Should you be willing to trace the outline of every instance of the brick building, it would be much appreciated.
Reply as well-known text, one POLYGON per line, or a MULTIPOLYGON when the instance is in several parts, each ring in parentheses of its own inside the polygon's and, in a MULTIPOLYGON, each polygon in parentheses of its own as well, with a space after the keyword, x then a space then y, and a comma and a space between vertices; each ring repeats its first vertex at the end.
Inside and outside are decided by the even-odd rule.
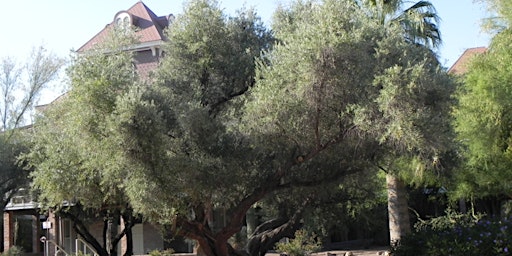
POLYGON ((485 53, 487 51, 487 47, 476 47, 472 48, 469 48, 465 50, 462 54, 450 68, 449 67, 448 73, 458 75, 462 75, 466 73, 467 71, 468 66, 467 66, 473 57, 479 54, 485 53))

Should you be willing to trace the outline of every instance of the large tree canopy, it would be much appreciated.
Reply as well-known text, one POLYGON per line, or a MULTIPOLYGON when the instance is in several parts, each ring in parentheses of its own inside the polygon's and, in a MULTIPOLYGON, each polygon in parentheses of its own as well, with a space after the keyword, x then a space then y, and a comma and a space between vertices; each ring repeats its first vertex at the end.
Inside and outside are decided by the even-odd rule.
MULTIPOLYGON (((227 240, 242 229, 247 210, 268 196, 278 196, 285 192, 291 197, 305 194, 291 192, 336 181, 349 174, 367 171, 398 156, 415 157, 421 161, 430 162, 443 151, 446 110, 450 103, 451 83, 430 50, 404 39, 404 28, 398 24, 383 26, 352 0, 300 1, 276 12, 274 28, 275 42, 252 10, 243 10, 236 17, 226 18, 215 0, 196 0, 188 3, 183 15, 179 15, 168 31, 169 43, 160 66, 148 86, 134 83, 126 71, 130 62, 124 54, 109 54, 75 66, 77 93, 70 92, 69 99, 77 104, 61 105, 71 114, 62 114, 54 121, 64 129, 49 129, 33 152, 40 161, 39 165, 57 180, 69 176, 73 181, 82 182, 84 191, 98 191, 101 196, 90 199, 93 206, 108 206, 123 195, 135 209, 149 219, 170 225, 179 234, 197 241, 202 252, 207 255, 231 255, 236 253, 227 240), (217 209, 225 212, 223 220, 211 219, 217 209), (54 156, 48 158, 38 152, 54 156)), ((74 195, 57 192, 44 178, 44 171, 33 175, 37 185, 55 205, 65 198, 74 199, 74 195)), ((87 194, 75 194, 85 203, 87 194)))
POLYGON ((276 13, 275 34, 277 41, 273 50, 266 51, 259 63, 256 82, 253 88, 253 58, 268 45, 261 33, 249 18, 225 20, 215 4, 204 1, 193 1, 170 29, 170 45, 155 84, 150 89, 135 89, 120 100, 117 124, 128 168, 126 189, 134 205, 147 216, 175 224, 181 234, 197 240, 207 255, 225 255, 230 250, 226 240, 240 230, 246 212, 252 205, 265 197, 288 187, 310 186, 369 168, 391 155, 409 155, 430 161, 443 149, 444 137, 440 135, 447 129, 445 109, 449 106, 452 84, 430 50, 404 40, 402 26, 381 26, 352 1, 299 2, 276 13), (208 217, 214 208, 226 210, 225 226, 213 227, 208 217), (245 38, 251 41, 237 41, 245 38))
MULTIPOLYGON (((453 84, 428 48, 415 44, 416 40, 411 40, 411 30, 403 24, 405 17, 399 22, 376 19, 374 14, 381 9, 361 8, 362 13, 350 9, 339 12, 360 13, 357 19, 335 20, 340 17, 316 11, 320 8, 314 1, 276 15, 282 20, 276 24, 276 38, 283 41, 270 56, 272 64, 262 70, 262 86, 254 87, 258 97, 254 102, 255 109, 259 109, 265 114, 254 127, 261 131, 262 122, 274 131, 266 136, 276 139, 288 140, 289 145, 295 145, 306 158, 314 156, 331 144, 340 142, 344 149, 335 151, 338 157, 353 160, 355 155, 366 161, 375 163, 390 173, 424 178, 427 168, 431 169, 450 143, 450 131, 448 114, 453 84), (359 19, 365 26, 357 27, 359 19), (383 39, 382 35, 394 35, 383 39), (325 27, 317 24, 332 24, 325 27), (346 157, 339 152, 347 152, 346 157), (281 111, 270 112, 276 108, 281 111)), ((326 1, 323 5, 338 10, 334 3, 326 1)), ((246 116, 254 117, 253 113, 246 116)))
MULTIPOLYGON (((117 151, 111 149, 116 141, 109 129, 109 119, 115 108, 116 98, 135 85, 138 81, 132 66, 132 53, 120 50, 134 42, 130 34, 114 31, 106 41, 93 50, 77 55, 68 71, 70 91, 45 108, 41 116, 33 126, 32 147, 31 152, 23 156, 33 170, 31 174, 33 189, 38 192, 38 200, 46 210, 50 208, 62 216, 73 220, 75 230, 101 255, 116 254, 117 244, 124 235, 129 232, 134 220, 131 207, 122 189, 122 174, 120 170, 123 166, 120 158, 116 156, 117 151), (105 227, 112 227, 111 223, 122 217, 125 222, 125 228, 118 234, 109 231, 104 234, 103 241, 95 239, 90 233, 86 225, 88 217, 101 216, 105 218, 105 227)), ((130 247, 127 253, 131 254, 130 247)))
POLYGON ((252 10, 241 11, 237 17, 226 18, 215 1, 192 1, 187 6, 183 15, 178 16, 169 30, 169 43, 163 60, 155 78, 155 82, 150 88, 137 88, 119 100, 118 116, 115 122, 122 144, 122 151, 128 163, 126 189, 133 203, 145 216, 164 223, 174 223, 178 233, 198 241, 207 255, 226 255, 230 249, 226 241, 242 227, 246 211, 255 202, 264 196, 264 192, 254 192, 265 166, 270 164, 266 157, 253 148, 247 136, 238 131, 241 106, 240 96, 254 85, 255 58, 272 43, 269 33, 252 10), (225 225, 215 226, 211 218, 214 209, 224 209, 229 217, 225 225))
MULTIPOLYGON (((403 38, 402 29, 398 26, 383 27, 352 4, 344 2, 325 1, 321 4, 314 2, 296 5, 291 10, 276 14, 278 18, 276 33, 279 43, 269 55, 270 65, 261 65, 258 84, 252 91, 251 100, 247 105, 246 123, 251 124, 251 132, 264 132, 267 139, 270 135, 273 140, 284 140, 295 147, 306 157, 315 155, 317 151, 339 141, 376 144, 371 153, 374 157, 392 154, 397 156, 408 152, 416 156, 432 157, 445 149, 447 136, 438 136, 449 131, 448 111, 453 84, 439 64, 435 56, 429 49, 406 42, 403 38), (350 13, 353 15, 331 14, 327 9, 350 13)), ((361 151, 365 147, 353 147, 361 151)))
POLYGON ((503 196, 512 197, 512 191, 510 184, 510 179, 512 162, 511 145, 512 106, 510 86, 512 82, 512 77, 510 71, 510 64, 512 60, 510 41, 512 37, 512 31, 508 27, 493 37, 492 42, 487 52, 474 58, 463 80, 465 84, 457 94, 459 103, 454 112, 456 129, 459 141, 463 144, 462 154, 464 158, 464 164, 457 173, 456 185, 457 189, 456 197, 469 198, 467 197, 503 196))

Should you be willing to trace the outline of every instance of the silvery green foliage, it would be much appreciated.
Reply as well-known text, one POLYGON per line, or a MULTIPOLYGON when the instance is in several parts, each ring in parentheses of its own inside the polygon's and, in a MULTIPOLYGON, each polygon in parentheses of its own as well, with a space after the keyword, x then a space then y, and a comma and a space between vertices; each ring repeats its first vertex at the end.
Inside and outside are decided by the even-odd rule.
POLYGON ((282 184, 298 184, 312 178, 331 177, 334 171, 355 171, 366 168, 370 161, 376 161, 390 155, 409 154, 428 158, 443 150, 446 128, 446 118, 452 85, 431 51, 403 40, 403 29, 399 26, 386 26, 374 21, 358 6, 348 1, 332 1, 296 3, 289 9, 276 13, 274 23, 277 42, 272 50, 264 52, 256 74, 256 86, 250 87, 252 77, 229 71, 231 61, 241 60, 249 51, 231 51, 228 55, 219 45, 229 45, 235 42, 221 12, 215 9, 207 8, 199 0, 169 29, 170 47, 156 77, 156 84, 133 98, 123 98, 139 105, 135 107, 126 103, 125 125, 119 127, 127 144, 125 155, 130 156, 131 166, 138 166, 138 179, 129 179, 130 196, 139 209, 149 216, 161 217, 165 220, 174 213, 186 214, 209 205, 236 208, 241 201, 263 188, 273 191, 282 184), (247 88, 250 96, 237 98, 239 93, 244 95, 247 88))
POLYGON ((155 72, 154 83, 147 88, 136 88, 119 99, 118 119, 113 122, 119 134, 128 170, 126 188, 133 204, 148 217, 164 222, 173 221, 176 213, 186 216, 206 205, 231 207, 248 195, 257 184, 258 170, 254 167, 266 164, 252 148, 249 140, 238 129, 243 94, 254 85, 255 60, 263 49, 269 48, 271 37, 253 10, 242 10, 236 17, 226 17, 215 1, 192 1, 167 31, 169 41, 160 68, 155 72))
POLYGON ((115 32, 96 48, 75 56, 68 71, 69 91, 47 107, 32 127, 31 151, 21 157, 31 170, 32 188, 37 194, 37 200, 45 210, 52 209, 60 215, 73 221, 75 230, 100 255, 104 256, 116 253, 117 244, 124 233, 131 229, 135 217, 123 187, 125 173, 124 163, 119 150, 119 141, 111 126, 111 120, 116 115, 117 99, 139 83, 132 66, 133 55, 124 49, 134 41, 130 34, 115 32), (106 218, 110 221, 123 218, 125 224, 123 229, 118 233, 109 228, 113 227, 106 222, 102 244, 90 233, 86 224, 90 218, 106 218))
POLYGON ((113 136, 108 127, 108 120, 115 110, 116 97, 136 82, 131 63, 132 56, 128 51, 112 50, 115 46, 120 47, 129 39, 111 38, 98 48, 76 56, 68 70, 69 84, 70 91, 51 104, 44 112, 34 125, 33 145, 31 152, 24 157, 34 170, 31 174, 33 181, 33 188, 39 192, 39 201, 48 207, 62 206, 62 202, 81 202, 85 208, 107 208, 111 205, 118 205, 124 201, 123 194, 120 188, 120 179, 116 177, 121 166, 117 164, 118 158, 112 144, 113 136))
POLYGON ((381 155, 419 154, 427 159, 446 149, 449 130, 448 113, 451 103, 450 96, 453 90, 453 84, 439 64, 433 53, 426 48, 410 43, 403 39, 403 28, 397 25, 384 26, 370 17, 358 6, 342 1, 311 1, 298 4, 289 10, 277 14, 275 23, 281 29, 275 32, 279 43, 269 55, 269 64, 260 64, 257 77, 261 78, 251 92, 252 99, 247 105, 246 125, 251 133, 261 133, 272 140, 281 140, 300 150, 306 156, 335 142, 341 143, 346 150, 353 150, 352 155, 359 155, 370 148, 361 145, 374 145, 369 154, 376 156, 381 155))
POLYGON ((227 239, 240 230, 247 210, 255 203, 288 187, 311 186, 369 169, 370 165, 390 155, 420 155, 426 159, 443 150, 445 119, 451 86, 432 53, 427 49, 404 40, 402 27, 397 25, 383 26, 352 1, 311 1, 294 3, 290 8, 277 11, 274 23, 275 42, 252 11, 247 10, 232 18, 225 17, 216 1, 198 0, 191 2, 168 30, 169 44, 159 68, 146 86, 138 84, 128 73, 129 56, 119 53, 102 56, 90 55, 95 65, 78 65, 71 77, 78 93, 70 95, 70 102, 65 100, 52 125, 63 125, 57 129, 46 129, 34 153, 44 170, 54 177, 44 180, 42 171, 34 176, 40 189, 54 189, 64 192, 45 195, 54 202, 76 196, 83 201, 94 189, 102 193, 86 202, 95 206, 126 199, 138 211, 155 221, 176 224, 176 230, 198 241, 201 246, 209 245, 218 254, 227 254, 227 239), (214 208, 226 211, 225 227, 210 227, 208 216, 214 208), (68 177, 72 182, 57 184, 49 183, 68 177), (44 152, 53 152, 51 158, 44 158, 44 152), (89 186, 80 193, 78 187, 89 186), (64 117, 76 125, 63 121, 64 117))

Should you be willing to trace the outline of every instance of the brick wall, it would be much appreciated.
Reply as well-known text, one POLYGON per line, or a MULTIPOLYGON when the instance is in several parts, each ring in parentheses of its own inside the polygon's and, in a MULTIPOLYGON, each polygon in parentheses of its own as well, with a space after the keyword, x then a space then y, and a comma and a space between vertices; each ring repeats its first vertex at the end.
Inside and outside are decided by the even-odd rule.
POLYGON ((6 251, 10 249, 13 245, 13 213, 10 211, 8 211, 3 213, 3 223, 4 247, 4 251, 6 251))
POLYGON ((147 78, 150 72, 155 70, 157 68, 159 61, 159 57, 158 55, 154 56, 151 50, 147 50, 145 51, 141 51, 136 53, 134 57, 135 66, 138 74, 143 78, 147 78))
MULTIPOLYGON (((60 226, 58 221, 59 219, 58 218, 53 211, 50 211, 48 215, 47 221, 51 223, 50 225, 50 229, 44 230, 43 231, 47 237, 47 239, 52 240, 59 244, 62 242, 60 236, 60 229, 59 231, 60 226)), ((55 255, 55 253, 57 249, 54 245, 50 243, 48 249, 48 254, 51 255, 55 255)))

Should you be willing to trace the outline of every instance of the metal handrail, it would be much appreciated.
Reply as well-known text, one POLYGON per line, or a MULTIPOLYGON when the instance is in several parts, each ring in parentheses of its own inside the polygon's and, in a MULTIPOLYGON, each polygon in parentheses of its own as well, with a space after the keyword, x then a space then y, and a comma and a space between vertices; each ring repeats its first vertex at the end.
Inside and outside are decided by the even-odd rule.
POLYGON ((75 251, 78 252, 79 250, 79 242, 80 242, 84 245, 83 250, 83 251, 85 255, 88 248, 91 252, 93 252, 93 256, 99 256, 99 255, 88 243, 83 240, 79 238, 77 238, 75 242, 75 247, 76 245, 75 251))
POLYGON ((47 242, 51 243, 60 250, 56 251, 58 250, 55 251, 55 255, 57 255, 57 252, 61 251, 67 256, 71 255, 63 249, 65 248, 63 248, 59 245, 53 240, 47 240, 47 242))

